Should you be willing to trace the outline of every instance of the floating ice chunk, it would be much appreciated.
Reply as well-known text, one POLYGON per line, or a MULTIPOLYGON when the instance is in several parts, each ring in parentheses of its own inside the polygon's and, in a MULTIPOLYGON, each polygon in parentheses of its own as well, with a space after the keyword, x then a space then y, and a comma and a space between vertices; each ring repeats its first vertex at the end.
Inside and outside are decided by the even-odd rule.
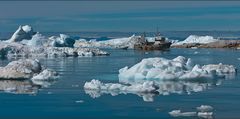
POLYGON ((32 27, 28 25, 24 25, 23 27, 22 25, 23 32, 24 30, 27 34, 32 35, 34 34, 33 28, 32 27))
POLYGON ((213 107, 208 105, 202 105, 196 108, 198 111, 204 112, 208 112, 213 110, 213 107))
POLYGON ((3 67, 0 67, 0 79, 31 79, 31 78, 41 80, 49 79, 54 77, 57 76, 57 73, 48 69, 44 69, 43 67, 38 60, 26 59, 25 60, 21 59, 17 61, 14 61, 10 62, 7 66, 3 67))
POLYGON ((33 76, 32 80, 50 80, 58 78, 58 73, 52 70, 46 69, 44 70, 35 76, 33 76))
POLYGON ((203 36, 191 35, 183 41, 177 42, 171 45, 174 45, 172 46, 177 45, 190 44, 194 43, 205 44, 218 41, 218 39, 213 38, 215 37, 209 36, 203 36))
POLYGON ((78 101, 74 101, 77 103, 84 103, 84 100, 76 100, 78 101))
POLYGON ((183 79, 181 80, 188 79, 197 79, 201 78, 212 79, 216 77, 222 77, 222 75, 228 73, 233 73, 233 75, 236 71, 236 69, 234 66, 230 65, 215 64, 205 65, 201 67, 200 65, 194 65, 191 60, 181 56, 177 56, 179 57, 172 59, 174 60, 170 60, 163 58, 150 58, 144 59, 139 63, 129 68, 125 67, 119 70, 119 81, 125 83, 130 83, 130 84, 138 82, 142 82, 145 80, 166 80, 183 79))
POLYGON ((196 116, 197 114, 197 112, 181 112, 181 110, 174 110, 168 113, 170 114, 170 115, 174 117, 185 116, 196 116))
POLYGON ((208 119, 213 119, 212 115, 213 117, 213 112, 198 112, 197 116, 198 114, 198 117, 200 117, 208 119))
POLYGON ((107 83, 105 84, 101 82, 98 80, 93 79, 93 80, 89 81, 91 82, 86 82, 84 86, 85 89, 92 90, 102 90, 119 91, 133 92, 146 93, 152 93, 157 92, 155 91, 159 88, 157 88, 152 81, 147 81, 141 84, 127 85, 125 85, 117 83, 107 83))
POLYGON ((43 46, 47 43, 48 39, 48 38, 39 33, 36 33, 35 36, 34 34, 30 40, 22 40, 21 43, 31 46, 35 47, 39 47, 43 46))
POLYGON ((69 36, 64 34, 60 34, 60 37, 53 36, 49 38, 50 41, 49 45, 55 47, 73 47, 73 46, 75 42, 75 40, 69 36))
POLYGON ((201 105, 201 106, 196 108, 198 112, 181 112, 181 110, 174 110, 168 113, 172 116, 175 117, 190 116, 197 116, 203 118, 210 119, 214 118, 211 116, 213 116, 213 112, 211 112, 213 109, 214 108, 208 105, 201 105))

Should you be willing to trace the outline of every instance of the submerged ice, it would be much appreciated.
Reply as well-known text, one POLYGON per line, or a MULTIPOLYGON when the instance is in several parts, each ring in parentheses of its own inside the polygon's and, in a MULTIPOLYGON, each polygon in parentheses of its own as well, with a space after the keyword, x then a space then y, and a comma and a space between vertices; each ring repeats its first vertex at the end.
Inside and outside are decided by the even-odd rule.
POLYGON ((235 67, 231 65, 215 64, 210 64, 201 66, 197 64, 194 64, 190 58, 186 58, 182 56, 179 56, 171 60, 163 58, 150 58, 144 59, 140 62, 133 66, 129 68, 125 67, 119 70, 119 83, 103 83, 98 80, 94 80, 85 83, 84 88, 89 95, 93 96, 105 94, 110 94, 114 95, 131 93, 136 94, 144 98, 145 94, 149 94, 150 93, 154 95, 150 95, 152 96, 147 95, 148 102, 153 100, 153 96, 157 94, 164 95, 168 95, 172 93, 182 94, 183 93, 191 94, 193 92, 198 92, 203 91, 207 89, 213 85, 217 85, 221 84, 221 79, 228 78, 228 75, 235 75, 236 71, 235 67))

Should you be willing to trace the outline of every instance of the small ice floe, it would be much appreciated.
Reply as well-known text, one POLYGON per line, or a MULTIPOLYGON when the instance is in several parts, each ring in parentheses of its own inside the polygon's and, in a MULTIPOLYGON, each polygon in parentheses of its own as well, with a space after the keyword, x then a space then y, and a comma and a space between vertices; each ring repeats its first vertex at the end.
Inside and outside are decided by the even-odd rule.
POLYGON ((201 112, 208 112, 213 110, 213 107, 208 105, 202 105, 196 108, 196 109, 201 112))
POLYGON ((52 95, 50 94, 54 94, 51 92, 47 92, 47 94, 52 95))
POLYGON ((181 112, 181 110, 174 110, 168 113, 170 114, 170 115, 174 117, 187 116, 196 116, 197 114, 197 112, 181 112))
POLYGON ((183 112, 180 110, 174 110, 168 113, 172 116, 175 117, 186 117, 184 116, 197 117, 195 116, 206 119, 211 119, 213 118, 213 114, 212 110, 213 112, 213 107, 208 105, 202 105, 198 107, 196 107, 197 111, 191 112, 183 112))
POLYGON ((213 112, 198 112, 197 116, 198 114, 198 117, 201 117, 207 119, 213 119, 213 112))
POLYGON ((79 87, 79 85, 75 84, 76 85, 72 85, 72 87, 79 87))
POLYGON ((123 91, 130 92, 147 93, 155 93, 158 88, 154 85, 153 81, 147 81, 141 84, 125 85, 117 83, 105 83, 105 84, 101 82, 98 80, 97 80, 94 79, 89 82, 87 82, 84 84, 84 88, 90 90, 104 90, 109 91, 107 90, 114 91, 123 91))
POLYGON ((195 51, 194 54, 199 54, 199 52, 197 51, 195 51))
POLYGON ((77 103, 84 103, 84 100, 76 100, 78 101, 74 101, 77 103))
POLYGON ((198 49, 198 47, 191 47, 191 49, 198 49))

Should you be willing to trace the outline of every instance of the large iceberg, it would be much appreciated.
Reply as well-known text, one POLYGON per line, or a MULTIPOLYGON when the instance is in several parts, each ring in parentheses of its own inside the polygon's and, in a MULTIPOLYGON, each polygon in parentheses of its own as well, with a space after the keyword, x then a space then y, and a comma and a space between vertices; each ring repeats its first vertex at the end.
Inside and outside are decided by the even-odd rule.
POLYGON ((72 56, 72 57, 85 56, 97 56, 104 55, 108 55, 110 54, 106 52, 98 49, 92 48, 80 48, 62 47, 39 47, 27 46, 22 44, 16 43, 6 43, 0 42, 0 57, 5 57, 9 58, 16 57, 59 57, 59 56, 63 57, 67 57, 72 56))
POLYGON ((182 56, 179 56, 171 60, 163 58, 150 58, 144 59, 140 62, 130 68, 126 67, 119 70, 119 83, 103 83, 98 80, 94 80, 85 83, 84 88, 88 94, 89 94, 93 97, 97 97, 103 94, 110 94, 114 95, 131 93, 136 94, 142 97, 146 101, 153 101, 153 96, 157 94, 164 95, 168 95, 172 93, 182 94, 183 93, 191 94, 193 92, 198 92, 203 91, 207 89, 213 85, 220 85, 222 79, 231 77, 228 75, 234 76, 236 72, 236 68, 231 65, 216 64, 212 64, 201 66, 192 62, 190 58, 186 58, 182 56), (152 94, 154 95, 149 95, 149 93, 152 94))
POLYGON ((123 83, 130 83, 130 84, 138 82, 143 82, 147 80, 154 80, 152 81, 161 80, 179 80, 194 79, 192 80, 201 79, 211 79, 215 78, 224 77, 226 73, 227 74, 234 74, 236 71, 234 66, 230 65, 217 64, 213 64, 201 66, 197 64, 195 66, 192 62, 190 58, 186 58, 182 56, 179 56, 171 60, 163 58, 150 58, 144 59, 139 63, 131 67, 132 68, 125 67, 119 70, 119 81, 123 83))
POLYGON ((129 49, 133 49, 135 44, 137 44, 142 41, 139 36, 132 35, 131 37, 121 38, 112 39, 104 41, 98 41, 92 40, 88 41, 84 40, 77 40, 75 44, 73 45, 76 47, 90 47, 107 48, 122 48, 127 47, 129 49))
POLYGON ((73 47, 74 43, 75 43, 75 39, 74 39, 69 36, 64 34, 60 34, 60 36, 55 36, 49 37, 49 38, 44 36, 38 32, 34 32, 31 26, 27 25, 23 25, 25 26, 19 26, 19 27, 15 32, 10 39, 5 42, 20 42, 20 43, 32 46, 43 46, 60 47, 73 47))
POLYGON ((203 36, 191 35, 188 37, 183 41, 177 42, 172 44, 172 46, 182 45, 187 44, 206 44, 218 41, 218 39, 213 38, 215 37, 209 36, 203 36))
POLYGON ((104 55, 108 55, 110 54, 106 52, 98 49, 92 48, 74 48, 73 46, 75 42, 75 40, 69 36, 64 34, 60 34, 59 38, 58 36, 47 37, 37 32, 37 33, 33 31, 32 27, 28 25, 24 25, 26 26, 19 26, 19 27, 9 40, 0 42, 0 57, 39 57, 46 56, 44 57, 61 56, 95 56, 104 55))

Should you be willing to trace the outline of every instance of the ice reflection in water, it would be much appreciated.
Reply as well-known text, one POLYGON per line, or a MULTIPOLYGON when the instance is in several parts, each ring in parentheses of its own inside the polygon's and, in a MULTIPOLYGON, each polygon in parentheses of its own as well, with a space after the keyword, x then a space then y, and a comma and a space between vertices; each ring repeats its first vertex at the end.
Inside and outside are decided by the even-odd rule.
POLYGON ((157 93, 143 93, 126 91, 118 90, 91 90, 85 89, 85 93, 89 95, 93 98, 97 98, 105 94, 109 94, 113 96, 116 96, 122 94, 126 94, 124 95, 130 94, 134 94, 138 96, 143 98, 144 101, 149 102, 153 102, 154 100, 154 96, 161 95, 180 94, 185 94, 189 95, 193 93, 200 92, 204 91, 211 88, 215 86, 221 85, 223 79, 216 79, 214 80, 206 80, 188 81, 164 81, 158 82, 156 83, 158 88, 156 92, 157 93))
POLYGON ((0 80, 0 91, 7 93, 18 94, 36 94, 40 88, 47 87, 54 83, 55 82, 54 80, 48 81, 39 81, 41 80, 36 81, 28 80, 0 80))

